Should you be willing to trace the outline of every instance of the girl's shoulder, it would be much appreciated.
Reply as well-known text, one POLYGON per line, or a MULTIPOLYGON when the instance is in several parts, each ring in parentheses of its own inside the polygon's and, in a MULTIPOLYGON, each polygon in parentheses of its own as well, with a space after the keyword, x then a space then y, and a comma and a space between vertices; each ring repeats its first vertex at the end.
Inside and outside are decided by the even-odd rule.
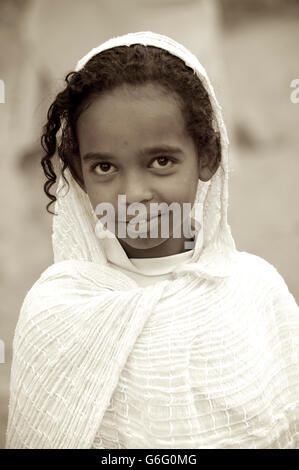
POLYGON ((86 268, 86 261, 72 260, 65 260, 54 263, 50 265, 42 272, 37 280, 33 284, 31 288, 27 291, 26 295, 25 300, 33 295, 38 296, 39 292, 42 292, 46 285, 48 287, 51 289, 55 285, 63 284, 65 280, 71 278, 75 279, 80 272, 86 268))
POLYGON ((21 312, 25 311, 29 305, 31 309, 40 304, 46 304, 50 297, 57 297, 64 286, 66 289, 71 278, 75 279, 80 271, 80 267, 84 267, 84 262, 79 262, 76 260, 65 260, 50 265, 44 270, 26 293, 21 308, 21 312))
POLYGON ((297 306, 292 293, 290 292, 285 280, 276 267, 265 259, 257 255, 243 251, 238 251, 236 255, 237 263, 237 268, 236 273, 239 280, 243 279, 247 285, 257 292, 259 291, 265 295, 269 294, 272 298, 282 296, 290 297, 293 303, 297 306))
POLYGON ((80 307, 84 308, 89 303, 95 301, 98 308, 106 302, 122 300, 127 298, 126 291, 136 287, 136 283, 125 275, 103 264, 99 264, 83 260, 65 260, 54 263, 45 269, 31 287, 26 293, 20 310, 16 332, 20 331, 28 323, 38 321, 45 321, 58 312, 61 318, 64 312, 69 312, 80 307), (118 295, 115 295, 115 290, 118 295))
POLYGON ((57 297, 59 293, 67 297, 69 293, 73 296, 75 291, 80 291, 80 293, 95 291, 99 292, 102 290, 126 290, 132 288, 136 288, 136 283, 122 273, 110 267, 106 263, 100 264, 85 260, 76 260, 71 259, 61 261, 54 263, 46 268, 35 282, 27 293, 24 301, 34 298, 37 299, 41 297, 57 297))
POLYGON ((244 273, 244 270, 250 274, 255 274, 262 279, 262 278, 266 278, 268 280, 272 278, 274 279, 281 278, 281 276, 275 266, 265 259, 260 256, 244 251, 239 251, 236 253, 237 265, 244 273))

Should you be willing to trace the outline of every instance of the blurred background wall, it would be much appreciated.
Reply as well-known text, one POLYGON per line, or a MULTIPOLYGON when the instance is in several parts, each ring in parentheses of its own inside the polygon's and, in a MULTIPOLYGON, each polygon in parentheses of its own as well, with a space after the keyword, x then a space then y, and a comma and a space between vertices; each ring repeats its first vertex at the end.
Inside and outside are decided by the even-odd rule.
POLYGON ((66 73, 73 69, 78 59, 93 47, 113 36, 135 31, 148 30, 168 35, 181 42, 195 53, 208 72, 222 107, 231 143, 230 155, 231 161, 229 220, 238 249, 259 255, 275 265, 286 281, 299 304, 298 264, 299 258, 299 216, 298 212, 299 190, 298 180, 299 170, 299 105, 291 102, 291 81, 299 77, 298 47, 299 39, 299 0, 135 0, 4 0, 0 0, 0 78, 5 86, 5 103, 0 98, 0 126, 1 210, 0 291, 2 300, 0 308, 0 337, 5 347, 5 362, 0 364, 0 448, 4 448, 4 435, 7 419, 10 374, 13 334, 24 297, 43 270, 53 262, 51 243, 51 216, 44 210, 48 201, 43 192, 44 179, 40 166, 41 150, 39 140, 48 107, 62 87, 66 73))

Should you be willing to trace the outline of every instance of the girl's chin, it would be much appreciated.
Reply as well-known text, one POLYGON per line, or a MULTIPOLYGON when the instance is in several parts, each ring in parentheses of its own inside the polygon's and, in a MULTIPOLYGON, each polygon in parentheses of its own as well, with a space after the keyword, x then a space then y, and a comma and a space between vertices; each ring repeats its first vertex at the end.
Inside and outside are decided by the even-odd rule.
POLYGON ((141 249, 141 250, 153 248, 159 246, 164 243, 169 239, 167 238, 141 238, 139 237, 134 239, 132 238, 118 238, 118 240, 122 246, 123 245, 128 246, 135 249, 141 249))

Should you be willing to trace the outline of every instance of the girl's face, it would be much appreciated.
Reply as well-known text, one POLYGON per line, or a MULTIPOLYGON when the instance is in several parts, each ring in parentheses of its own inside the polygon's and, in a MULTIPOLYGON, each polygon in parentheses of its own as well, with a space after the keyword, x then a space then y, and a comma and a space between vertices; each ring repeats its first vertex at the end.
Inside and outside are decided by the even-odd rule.
MULTIPOLYGON (((133 203, 141 203, 147 208, 147 215, 149 219, 151 203, 165 203, 169 205, 173 202, 178 202, 182 208, 183 203, 194 203, 199 177, 206 181, 213 175, 206 166, 200 165, 193 139, 186 133, 184 119, 179 105, 174 96, 166 93, 162 87, 149 83, 135 87, 123 85, 94 99, 92 103, 79 117, 77 127, 82 172, 83 188, 87 193, 94 209, 98 204, 103 202, 112 204, 115 212, 115 233, 117 237, 119 225, 125 223, 118 221, 118 195, 126 195, 126 208, 133 203)), ((151 238, 149 232, 146 238, 133 238, 129 236, 118 239, 128 256, 138 258, 167 256, 185 251, 184 246, 185 239, 182 228, 182 238, 172 237, 173 223, 170 210, 169 215, 170 224, 168 238, 151 238)), ((126 214, 128 220, 134 216, 126 214)), ((161 224, 161 216, 156 221, 161 224)))

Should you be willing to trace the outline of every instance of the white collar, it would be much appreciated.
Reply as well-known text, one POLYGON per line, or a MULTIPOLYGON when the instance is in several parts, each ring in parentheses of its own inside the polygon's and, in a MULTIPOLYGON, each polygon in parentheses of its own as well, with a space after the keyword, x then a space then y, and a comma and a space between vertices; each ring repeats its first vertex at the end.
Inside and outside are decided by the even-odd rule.
POLYGON ((190 250, 185 252, 168 256, 149 258, 129 258, 116 237, 114 239, 105 238, 102 242, 108 262, 113 265, 139 274, 148 275, 162 275, 170 272, 180 264, 191 261, 195 250, 190 250))

